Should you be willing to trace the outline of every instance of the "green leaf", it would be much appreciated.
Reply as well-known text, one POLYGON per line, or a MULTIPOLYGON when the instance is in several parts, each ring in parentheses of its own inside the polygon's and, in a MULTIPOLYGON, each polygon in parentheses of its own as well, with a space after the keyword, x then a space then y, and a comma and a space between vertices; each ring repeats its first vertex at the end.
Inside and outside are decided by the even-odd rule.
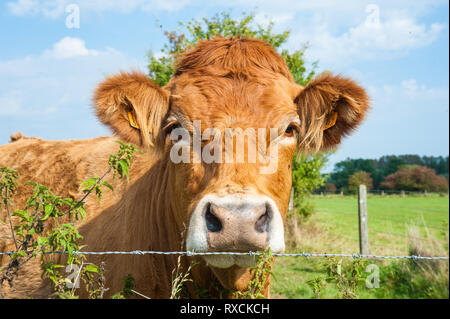
POLYGON ((98 273, 96 274, 101 274, 101 272, 100 268, 93 264, 89 264, 85 266, 85 271, 89 272, 98 273))
POLYGON ((24 238, 25 238, 25 235, 23 231, 16 231, 16 235, 21 237, 24 238))
POLYGON ((128 166, 127 162, 123 159, 122 158, 119 162, 119 164, 121 167, 127 178, 127 181, 129 177, 128 174, 128 166))
POLYGON ((86 213, 85 209, 81 206, 77 208, 77 210, 80 215, 82 219, 84 219, 86 215, 86 213))
POLYGON ((89 191, 89 189, 93 187, 98 181, 100 179, 97 177, 93 177, 95 178, 90 178, 81 183, 80 187, 85 193, 89 191))
POLYGON ((15 259, 19 257, 24 257, 26 256, 26 252, 21 250, 21 251, 14 252, 11 257, 13 259, 15 259))
POLYGON ((32 220, 31 216, 25 211, 23 210, 15 210, 13 214, 15 216, 21 217, 23 220, 28 221, 28 222, 32 220))
POLYGON ((26 181, 23 183, 28 184, 34 186, 38 185, 37 184, 37 183, 30 181, 26 181))
POLYGON ((114 190, 113 186, 108 183, 109 182, 103 181, 101 184, 107 187, 112 191, 114 190))
POLYGON ((46 237, 38 237, 37 240, 38 245, 42 247, 47 245, 48 243, 48 238, 46 237))
POLYGON ((53 205, 49 204, 47 204, 46 206, 45 204, 44 212, 44 216, 40 219, 43 221, 47 220, 49 216, 50 216, 53 211, 53 205))

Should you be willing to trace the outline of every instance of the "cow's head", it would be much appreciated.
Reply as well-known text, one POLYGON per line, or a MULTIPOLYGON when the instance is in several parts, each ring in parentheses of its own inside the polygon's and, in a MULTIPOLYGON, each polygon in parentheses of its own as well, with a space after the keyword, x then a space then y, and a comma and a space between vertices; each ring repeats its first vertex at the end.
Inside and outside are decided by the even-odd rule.
MULTIPOLYGON (((263 41, 251 39, 217 39, 204 41, 178 58, 175 74, 167 85, 161 88, 140 73, 123 73, 107 78, 96 91, 95 100, 98 116, 102 122, 109 125, 125 141, 158 151, 163 160, 169 161, 167 166, 171 190, 177 200, 170 204, 177 221, 177 228, 181 233, 183 225, 187 225, 186 249, 192 251, 228 251, 237 252, 265 250, 270 247, 273 252, 284 252, 284 225, 291 189, 291 164, 295 152, 312 152, 333 148, 362 121, 368 108, 368 98, 364 90, 350 79, 329 74, 320 75, 305 87, 296 84, 282 57, 263 41)), ((237 283, 242 270, 252 264, 253 258, 248 256, 215 255, 204 258, 224 285, 230 288, 243 288, 237 283)))

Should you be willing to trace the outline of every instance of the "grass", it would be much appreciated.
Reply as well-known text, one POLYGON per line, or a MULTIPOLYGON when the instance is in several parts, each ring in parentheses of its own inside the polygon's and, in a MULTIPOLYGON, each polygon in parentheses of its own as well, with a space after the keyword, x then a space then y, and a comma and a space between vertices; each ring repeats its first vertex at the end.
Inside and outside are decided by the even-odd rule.
MULTIPOLYGON (((369 196, 367 203, 368 210, 369 241, 372 254, 406 254, 408 250, 406 239, 408 228, 412 225, 417 225, 422 236, 429 234, 444 241, 445 232, 448 228, 449 218, 449 198, 436 196, 423 197, 369 196)), ((314 196, 311 201, 316 206, 317 214, 317 221, 324 230, 338 234, 347 243, 341 252, 356 253, 359 249, 358 216, 357 196, 340 197, 336 196, 324 197, 314 196)))
MULTIPOLYGON (((408 255, 412 254, 448 256, 448 236, 449 198, 430 195, 426 197, 368 196, 368 215, 370 252, 375 254, 392 255, 408 255)), ((286 240, 287 250, 299 252, 359 253, 358 233, 357 198, 353 196, 313 196, 312 201, 316 207, 317 213, 306 222, 301 224, 291 220, 286 226, 286 240)), ((363 298, 448 298, 448 261, 417 263, 403 260, 396 262, 381 260, 372 260, 367 263, 374 263, 380 268, 380 289, 367 289, 364 284, 359 285, 357 296, 363 298)), ((315 294, 308 282, 320 277, 325 279, 328 275, 326 270, 331 261, 326 258, 289 257, 291 258, 277 258, 273 271, 276 277, 272 281, 271 293, 273 298, 314 298, 315 294)), ((328 283, 321 291, 320 298, 341 298, 342 294, 334 283, 328 283)), ((343 269, 351 267, 351 259, 343 259, 343 269)))

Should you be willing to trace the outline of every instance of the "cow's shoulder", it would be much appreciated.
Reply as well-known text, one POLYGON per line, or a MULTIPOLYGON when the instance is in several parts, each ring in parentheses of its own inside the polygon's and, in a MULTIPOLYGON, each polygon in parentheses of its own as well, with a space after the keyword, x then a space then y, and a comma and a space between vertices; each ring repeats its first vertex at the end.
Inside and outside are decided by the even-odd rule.
POLYGON ((29 138, 15 134, 12 142, 0 146, 0 167, 7 166, 17 171, 19 175, 19 188, 14 201, 20 208, 25 202, 27 197, 31 195, 33 187, 24 181, 32 181, 46 186, 55 194, 65 197, 77 198, 80 192, 80 184, 87 178, 98 176, 107 169, 109 155, 117 152, 118 146, 111 138, 102 137, 84 140, 45 140, 38 138, 29 138))

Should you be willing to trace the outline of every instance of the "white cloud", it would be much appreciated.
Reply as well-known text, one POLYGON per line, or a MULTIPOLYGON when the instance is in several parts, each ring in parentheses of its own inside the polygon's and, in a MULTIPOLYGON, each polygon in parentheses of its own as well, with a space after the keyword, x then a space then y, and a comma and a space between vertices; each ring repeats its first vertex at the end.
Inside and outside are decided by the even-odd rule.
POLYGON ((269 13, 271 14, 261 11, 259 11, 255 16, 254 20, 256 24, 260 25, 265 27, 269 25, 270 22, 273 22, 275 27, 278 28, 286 28, 287 24, 293 21, 294 15, 291 11, 291 13, 284 13, 284 12, 273 14, 275 13, 269 13))
POLYGON ((47 18, 55 19, 59 17, 64 13, 65 7, 67 5, 71 2, 70 1, 64 0, 43 0, 45 1, 37 0, 18 0, 14 2, 8 2, 7 7, 11 13, 18 16, 33 15, 42 15, 47 18))
POLYGON ((60 18, 65 14, 65 10, 68 5, 73 3, 79 6, 81 13, 93 12, 100 13, 110 11, 125 13, 129 13, 136 10, 141 10, 149 12, 158 11, 174 11, 179 10, 190 3, 192 0, 104 0, 81 0, 77 1, 69 0, 17 0, 8 2, 7 5, 8 10, 14 15, 18 16, 33 15, 41 15, 47 18, 54 19, 60 18))
MULTIPOLYGON (((126 1, 116 0, 80 0, 75 2, 79 7, 82 16, 88 13, 118 12, 126 14, 138 10, 147 12, 170 11, 179 11, 185 8, 213 8, 224 11, 226 6, 232 7, 236 12, 241 9, 256 12, 255 20, 257 24, 266 25, 272 20, 275 24, 275 31, 292 30, 288 45, 290 49, 299 49, 305 43, 309 43, 309 48, 306 52, 306 59, 312 61, 319 60, 321 66, 330 67, 336 65, 345 66, 355 61, 379 59, 389 59, 402 56, 411 50, 428 46, 436 40, 447 26, 440 21, 425 23, 419 22, 421 17, 434 8, 447 4, 445 0, 417 1, 400 0, 396 1, 351 0, 347 1, 321 0, 309 1, 273 0, 251 0, 247 1, 231 0, 225 4, 216 0, 130 0, 126 1)), ((64 15, 65 7, 73 0, 18 0, 7 2, 10 13, 18 15, 33 15, 40 14, 49 18, 59 18, 64 15)))
POLYGON ((99 51, 87 49, 85 45, 85 41, 78 38, 65 37, 53 45, 53 48, 50 50, 46 50, 43 55, 47 57, 53 57, 59 59, 63 59, 70 58, 78 56, 88 56, 90 55, 95 56, 99 55, 99 51))
POLYGON ((87 48, 83 39, 65 37, 55 43, 51 49, 46 50, 39 55, 4 61, 0 61, 0 85, 4 94, 0 94, 0 116, 25 116, 35 114, 42 115, 67 111, 73 112, 72 107, 78 104, 77 108, 89 110, 91 94, 96 84, 104 78, 105 74, 116 72, 121 69, 127 70, 134 69, 145 69, 144 61, 140 61, 128 58, 116 50, 109 48, 98 50, 87 48))
POLYGON ((143 1, 143 2, 140 8, 144 11, 150 12, 159 11, 176 11, 180 10, 184 8, 191 3, 192 3, 192 0, 152 0, 150 1, 143 1))
POLYGON ((388 154, 407 154, 442 155, 449 153, 449 119, 449 90, 448 86, 429 87, 420 81, 412 78, 377 87, 369 85, 368 92, 372 99, 372 108, 363 124, 351 138, 344 139, 341 147, 330 158, 328 170, 336 163, 348 157, 353 158, 375 158, 388 154))
MULTIPOLYGON (((324 0, 307 1, 269 0, 229 1, 225 4, 214 0, 184 1, 166 0, 131 0, 127 1, 109 0, 9 0, 6 7, 11 14, 19 16, 38 15, 51 19, 64 18, 66 4, 75 3, 79 4, 82 17, 89 13, 119 12, 125 14, 138 10, 152 12, 190 9, 188 15, 194 11, 201 15, 210 9, 223 10, 233 6, 233 11, 237 16, 242 9, 248 12, 256 11, 256 22, 265 25, 271 20, 275 21, 275 33, 287 29, 292 29, 288 48, 299 49, 305 41, 310 44, 306 54, 309 61, 320 60, 319 67, 345 70, 348 75, 357 62, 390 59, 403 56, 413 50, 425 47, 439 40, 448 25, 427 14, 441 6, 448 7, 447 0, 416 1, 404 0, 393 1, 353 0, 346 1, 324 0), (368 5, 376 2, 379 8, 379 20, 374 20, 373 10, 366 11, 368 5)), ((0 115, 22 115, 45 110, 47 115, 80 114, 94 122, 89 108, 92 89, 104 77, 104 73, 115 72, 121 68, 126 70, 132 67, 145 70, 143 61, 134 61, 113 49, 105 48, 92 48, 90 44, 76 38, 64 38, 39 55, 0 62, 0 85, 4 93, 0 93, 0 115)), ((448 87, 430 87, 415 79, 409 78, 398 80, 399 74, 389 73, 386 77, 386 85, 377 85, 366 83, 373 100, 374 109, 359 132, 351 137, 351 144, 338 152, 344 156, 378 156, 374 152, 381 150, 385 153, 413 152, 417 149, 428 150, 432 153, 443 138, 442 145, 448 145, 448 87), (422 146, 414 144, 418 140, 422 146), (438 142, 429 143, 436 138, 438 142)), ((365 73, 354 70, 350 75, 364 80, 365 73)), ((420 75, 414 73, 410 75, 421 79, 420 75)), ((7 128, 8 134, 17 129, 7 128)))
POLYGON ((431 113, 429 112, 448 110, 449 96, 449 87, 428 87, 424 84, 419 82, 415 79, 406 79, 395 85, 384 85, 382 91, 377 92, 377 94, 380 99, 380 104, 390 104, 389 101, 393 99, 402 99, 403 103, 400 103, 394 108, 403 112, 406 110, 411 110, 414 105, 416 108, 415 113, 422 112, 431 113))
POLYGON ((23 104, 21 96, 22 92, 17 90, 15 91, 11 91, 0 95, 0 116, 16 115, 21 113, 23 109, 23 104))
POLYGON ((14 15, 21 16, 27 14, 33 14, 37 13, 38 5, 39 7, 39 2, 36 0, 19 0, 16 2, 11 2, 7 3, 8 8, 12 14, 13 13, 14 15))
POLYGON ((92 95, 96 85, 104 79, 106 75, 116 73, 120 70, 146 70, 145 61, 130 58, 118 51, 110 48, 99 48, 93 49, 86 45, 82 39, 74 38, 63 38, 55 43, 52 47, 37 55, 30 55, 22 58, 0 61, 0 128, 0 144, 8 142, 9 135, 14 132, 21 131, 28 136, 37 136, 48 139, 90 138, 96 136, 110 134, 106 128, 99 123, 92 111, 92 95))
POLYGON ((320 60, 322 64, 328 66, 336 64, 343 65, 347 65, 359 60, 388 59, 400 56, 411 50, 428 46, 435 41, 439 37, 446 26, 444 24, 436 22, 429 25, 418 23, 412 17, 394 16, 387 19, 381 18, 373 22, 368 15, 365 20, 359 24, 348 29, 341 33, 335 33, 328 25, 325 21, 319 20, 305 28, 295 35, 290 40, 290 45, 298 47, 298 43, 309 43, 309 48, 306 53, 307 57, 313 57, 320 60))

